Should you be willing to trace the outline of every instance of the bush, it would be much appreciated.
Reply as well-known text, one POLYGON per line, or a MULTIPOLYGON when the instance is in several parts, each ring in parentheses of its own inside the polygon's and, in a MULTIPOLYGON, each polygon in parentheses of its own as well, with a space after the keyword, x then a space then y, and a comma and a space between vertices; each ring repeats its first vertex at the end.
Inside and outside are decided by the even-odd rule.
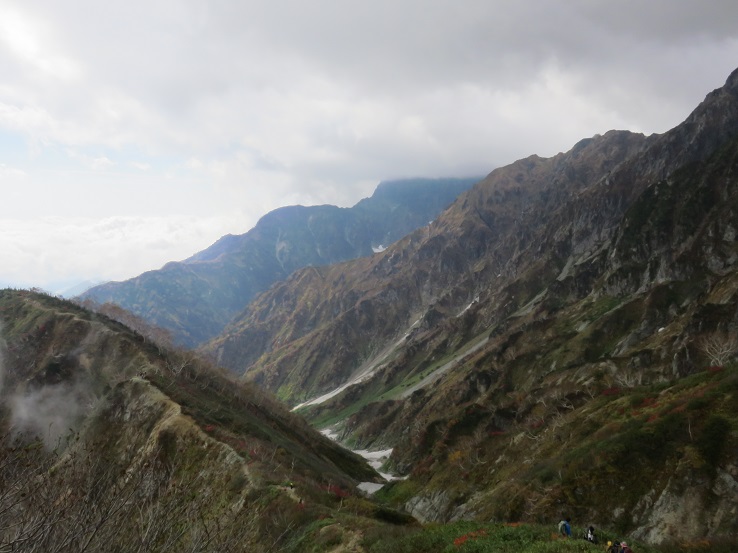
POLYGON ((731 422, 719 415, 713 414, 707 420, 697 441, 697 447, 700 453, 707 464, 709 472, 714 475, 718 465, 726 443, 726 439, 731 430, 731 422))

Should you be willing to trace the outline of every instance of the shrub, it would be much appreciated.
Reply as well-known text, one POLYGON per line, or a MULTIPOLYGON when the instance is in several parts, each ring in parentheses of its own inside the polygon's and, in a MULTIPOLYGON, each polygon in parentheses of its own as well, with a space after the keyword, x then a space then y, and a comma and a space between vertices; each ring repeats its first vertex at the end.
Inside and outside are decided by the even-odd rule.
POLYGON ((710 473, 714 474, 725 446, 726 439, 731 429, 731 422, 719 415, 713 414, 707 420, 697 441, 697 447, 700 453, 706 462, 710 473))

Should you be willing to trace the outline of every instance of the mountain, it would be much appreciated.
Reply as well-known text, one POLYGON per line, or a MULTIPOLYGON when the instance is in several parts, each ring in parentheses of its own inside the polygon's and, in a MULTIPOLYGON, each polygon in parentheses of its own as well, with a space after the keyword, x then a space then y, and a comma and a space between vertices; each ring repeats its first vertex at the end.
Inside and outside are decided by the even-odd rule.
POLYGON ((660 544, 707 537, 737 537, 738 486, 738 391, 738 334, 738 70, 704 100, 682 124, 659 136, 613 131, 580 141, 570 151, 545 159, 535 155, 496 170, 465 193, 437 219, 376 255, 335 265, 299 270, 258 297, 203 349, 220 363, 302 409, 319 427, 331 425, 346 440, 364 447, 393 448, 390 465, 410 479, 390 486, 383 496, 425 520, 555 520, 563 513, 660 544))
MULTIPOLYGON (((66 301, 36 292, 0 290, 0 550, 18 552, 117 553, 186 551, 204 553, 247 551, 256 553, 324 551, 360 553, 454 551, 468 541, 479 551, 496 550, 534 551, 553 550, 563 553, 582 551, 579 540, 551 542, 551 525, 485 524, 460 523, 422 528, 408 515, 366 498, 354 489, 358 479, 374 479, 377 475, 355 456, 315 432, 263 392, 209 366, 192 353, 170 352, 117 322, 66 301)), ((656 553, 655 549, 637 543, 641 553, 656 553)), ((614 535, 600 529, 601 540, 614 535)))
POLYGON ((62 300, 34 292, 0 290, 0 541, 1 551, 128 552, 316 551, 343 544, 349 550, 362 532, 383 532, 411 522, 411 517, 366 500, 355 486, 361 480, 376 480, 379 476, 359 457, 322 436, 263 392, 214 369, 193 354, 168 351, 118 323, 62 300))
POLYGON ((226 235, 208 248, 181 262, 170 262, 159 270, 151 271, 123 282, 113 282, 95 287, 81 295, 81 299, 102 303, 111 302, 170 332, 176 343, 193 347, 219 334, 233 316, 244 308, 255 295, 302 267, 324 265, 362 256, 369 256, 433 219, 463 191, 469 188, 479 178, 449 179, 413 179, 380 183, 372 197, 362 200, 352 208, 340 208, 328 205, 308 207, 294 206, 281 208, 267 214, 246 235, 226 235))

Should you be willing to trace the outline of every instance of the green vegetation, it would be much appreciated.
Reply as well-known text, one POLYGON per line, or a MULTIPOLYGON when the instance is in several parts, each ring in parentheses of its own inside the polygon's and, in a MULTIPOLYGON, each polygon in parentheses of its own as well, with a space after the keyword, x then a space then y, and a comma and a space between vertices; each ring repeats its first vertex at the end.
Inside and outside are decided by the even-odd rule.
MULTIPOLYGON (((2 292, 0 302, 10 366, 8 385, 15 386, 16 367, 28 371, 23 378, 39 379, 27 357, 31 355, 46 380, 94 368, 105 402, 85 425, 73 451, 79 472, 63 470, 62 455, 13 457, 14 448, 2 448, 6 467, 18 467, 17 473, 6 472, 5 483, 22 494, 25 486, 56 482, 29 476, 47 473, 51 464, 65 486, 46 489, 44 497, 53 504, 64 504, 80 528, 91 522, 100 525, 100 540, 112 540, 112 529, 133 543, 142 540, 143 521, 166 510, 172 524, 156 523, 157 539, 170 544, 181 528, 192 528, 178 544, 193 544, 198 532, 212 532, 216 543, 226 548, 234 540, 296 553, 362 546, 368 552, 584 552, 602 550, 579 539, 561 540, 550 523, 565 506, 576 520, 607 520, 613 532, 600 532, 600 540, 626 535, 634 528, 631 516, 613 516, 609 497, 614 488, 626 513, 653 489, 663 489, 671 467, 682 467, 684 484, 715 477, 736 445, 738 366, 713 367, 674 381, 626 387, 611 386, 605 371, 589 383, 589 393, 545 384, 528 396, 517 389, 527 383, 522 367, 536 359, 528 353, 525 332, 504 344, 505 350, 523 352, 508 361, 519 373, 499 381, 506 394, 490 394, 490 403, 467 401, 462 409, 445 412, 436 406, 437 417, 408 437, 416 455, 411 479, 386 485, 371 501, 359 495, 347 474, 370 477, 359 460, 309 432, 306 424, 250 384, 239 384, 187 352, 168 351, 101 315, 91 314, 70 304, 42 296, 2 292), (484 520, 537 521, 541 524, 459 523, 419 526, 401 509, 410 499, 429 490, 445 492, 452 507, 473 501, 479 489, 485 493, 474 514, 484 520), (117 515, 96 518, 72 497, 57 494, 71 485, 89 498, 107 498, 100 506, 124 505, 125 498, 137 494, 149 501, 137 504, 148 511, 116 511, 117 515), (158 426, 170 402, 180 407, 185 424, 158 426), (75 350, 99 334, 111 340, 100 350, 75 350), (67 350, 84 356, 81 364, 67 350), (504 428, 488 424, 497 419, 504 428), (114 333, 98 332, 103 326, 114 333)), ((669 551, 722 551, 720 542, 671 545, 669 551)), ((593 312, 594 327, 620 309, 604 299, 593 312)), ((468 392, 460 371, 443 381, 457 398, 468 392)), ((485 372, 476 364, 496 359, 489 353, 468 360, 476 379, 485 372)), ((551 372, 544 378, 566 379, 572 368, 551 372)), ((667 550, 635 544, 636 553, 667 550)), ((446 355, 435 362, 436 368, 452 357, 446 355)))
POLYGON ((96 553, 113 550, 122 552, 187 550, 205 553, 220 551, 322 551, 330 545, 356 540, 357 528, 412 523, 405 514, 366 500, 355 488, 356 481, 377 476, 362 459, 314 432, 305 422, 249 383, 241 383, 189 352, 169 350, 101 314, 93 314, 74 304, 32 292, 0 291, 0 322, 4 381, 0 401, 0 548, 20 552, 34 550, 96 553), (23 415, 29 420, 46 405, 55 405, 50 425, 42 417, 32 424, 15 417, 16 399, 25 401, 23 415), (326 533, 318 522, 331 517, 336 526, 326 533), (65 418, 59 414, 78 402, 84 405, 65 418), (49 440, 50 430, 60 426, 58 439, 49 440))
MULTIPOLYGON (((364 541, 369 553, 548 553, 572 553, 601 552, 606 548, 602 544, 609 539, 616 539, 613 535, 606 533, 599 535, 600 545, 590 543, 583 539, 573 538, 567 539, 559 536, 555 524, 547 525, 513 523, 503 524, 487 524, 467 522, 459 522, 443 525, 428 525, 409 534, 389 537, 369 536, 364 541)), ((631 545, 637 553, 656 553, 658 549, 638 543, 631 545)))
POLYGON ((631 516, 613 516, 612 504, 646 519, 650 513, 638 504, 643 497, 662 493, 677 469, 680 489, 692 485, 701 487, 704 476, 712 477, 727 460, 727 452, 735 450, 738 412, 735 408, 738 364, 701 371, 673 384, 663 382, 628 388, 602 386, 597 393, 572 395, 572 399, 540 392, 543 403, 524 395, 515 396, 518 412, 530 413, 503 431, 484 426, 493 414, 472 403, 452 417, 437 417, 415 444, 415 459, 411 480, 392 483, 375 496, 395 506, 404 505, 412 496, 444 491, 451 505, 470 501, 470 507, 480 519, 541 521, 554 519, 565 505, 577 520, 607 521, 621 536, 631 532, 638 521, 631 516))
POLYGON ((722 454, 725 449, 732 426, 731 421, 720 415, 716 414, 711 414, 703 426, 702 431, 697 441, 697 446, 698 450, 707 464, 708 470, 713 477, 717 468, 722 454))

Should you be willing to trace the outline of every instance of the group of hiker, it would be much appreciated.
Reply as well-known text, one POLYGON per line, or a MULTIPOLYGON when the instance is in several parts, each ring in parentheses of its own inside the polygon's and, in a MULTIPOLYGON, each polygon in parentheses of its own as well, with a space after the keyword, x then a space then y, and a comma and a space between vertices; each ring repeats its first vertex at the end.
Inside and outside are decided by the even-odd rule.
MULTIPOLYGON (((606 553, 633 553, 632 550, 625 541, 617 542, 608 541, 607 544, 606 553)), ((558 526, 559 532, 563 537, 572 538, 571 521, 568 517, 561 520, 558 526)), ((593 526, 589 526, 586 530, 583 537, 588 541, 597 545, 598 540, 593 526)))

